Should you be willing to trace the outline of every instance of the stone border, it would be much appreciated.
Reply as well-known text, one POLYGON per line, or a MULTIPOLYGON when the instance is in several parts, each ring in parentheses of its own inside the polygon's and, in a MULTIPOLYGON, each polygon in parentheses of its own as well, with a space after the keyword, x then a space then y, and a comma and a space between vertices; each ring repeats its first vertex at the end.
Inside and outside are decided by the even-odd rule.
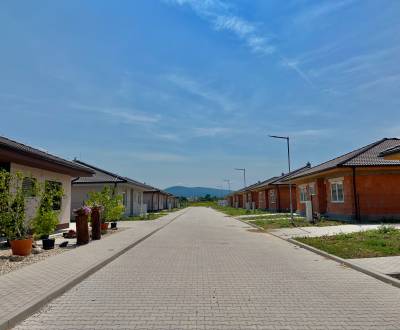
POLYGON ((287 239, 266 231, 262 228, 256 225, 235 217, 231 217, 236 220, 240 221, 265 233, 271 235, 280 239, 298 246, 305 249, 337 262, 357 271, 358 271, 372 277, 390 285, 400 288, 400 281, 394 278, 384 274, 378 273, 369 269, 359 266, 347 260, 331 254, 311 246, 298 241, 292 238, 287 238, 287 239))
POLYGON ((19 323, 23 321, 53 300, 72 288, 111 262, 134 247, 164 228, 178 218, 185 214, 188 210, 184 210, 181 214, 177 215, 165 224, 125 247, 106 259, 99 262, 90 268, 85 270, 78 275, 74 276, 60 284, 57 288, 38 297, 29 306, 25 306, 17 310, 4 321, 1 321, 0 326, 0 330, 6 330, 16 326, 19 323))
MULTIPOLYGON (((311 246, 303 243, 289 237, 286 241, 305 249, 337 262, 367 275, 398 288, 400 288, 400 281, 387 275, 379 273, 363 267, 361 267, 347 260, 331 254, 311 246)), ((279 236, 273 235, 277 238, 279 236)))

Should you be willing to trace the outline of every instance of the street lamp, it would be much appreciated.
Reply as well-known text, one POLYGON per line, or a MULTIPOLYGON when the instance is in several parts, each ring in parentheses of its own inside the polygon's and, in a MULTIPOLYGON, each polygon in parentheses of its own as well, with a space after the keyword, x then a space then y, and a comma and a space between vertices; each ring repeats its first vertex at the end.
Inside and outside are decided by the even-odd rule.
MULTIPOLYGON (((288 163, 288 171, 289 175, 291 171, 290 150, 290 140, 289 136, 285 137, 286 136, 281 136, 269 135, 269 137, 279 139, 283 139, 287 141, 287 145, 288 163)), ((289 177, 288 183, 289 185, 289 192, 290 196, 289 197, 290 203, 290 207, 291 221, 293 225, 294 223, 293 211, 292 198, 292 186, 290 176, 289 177)))
POLYGON ((244 179, 244 189, 247 185, 246 184, 246 169, 244 168, 235 168, 235 170, 240 171, 244 172, 243 173, 244 179))
POLYGON ((230 194, 231 191, 231 181, 228 179, 226 179, 222 180, 228 184, 228 190, 230 194))

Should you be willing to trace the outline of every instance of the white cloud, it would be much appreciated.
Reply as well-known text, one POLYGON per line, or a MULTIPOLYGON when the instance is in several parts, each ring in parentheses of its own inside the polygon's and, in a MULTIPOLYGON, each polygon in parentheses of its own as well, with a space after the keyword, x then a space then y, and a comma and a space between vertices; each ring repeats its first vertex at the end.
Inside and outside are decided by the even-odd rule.
POLYGON ((336 0, 334 1, 329 1, 324 3, 320 3, 305 10, 295 17, 294 22, 302 24, 307 23, 309 24, 314 22, 314 20, 321 18, 334 12, 339 10, 352 4, 358 0, 336 0))
POLYGON ((126 108, 106 108, 95 106, 86 105, 78 104, 71 104, 71 107, 76 109, 85 111, 94 112, 106 115, 114 118, 121 122, 130 124, 137 123, 146 124, 159 122, 161 118, 159 114, 150 115, 130 109, 126 108))
POLYGON ((160 152, 139 152, 132 154, 133 158, 145 161, 166 162, 180 162, 188 160, 189 159, 185 156, 181 155, 172 153, 160 152))
POLYGON ((201 128, 195 128, 194 131, 194 136, 197 137, 214 137, 220 135, 224 135, 228 134, 232 132, 232 129, 224 127, 205 127, 201 128))
POLYGON ((230 112, 234 110, 235 106, 233 102, 227 97, 211 88, 209 88, 204 84, 182 75, 176 74, 170 74, 164 77, 180 88, 190 93, 198 96, 212 103, 217 104, 220 108, 226 112, 230 112))
POLYGON ((252 52, 264 55, 268 55, 274 53, 276 50, 275 46, 271 44, 270 40, 261 32, 259 27, 262 23, 252 22, 231 13, 231 5, 219 0, 166 0, 165 2, 182 6, 186 5, 191 7, 196 13, 198 15, 209 22, 217 31, 225 30, 234 34, 247 45, 252 52))

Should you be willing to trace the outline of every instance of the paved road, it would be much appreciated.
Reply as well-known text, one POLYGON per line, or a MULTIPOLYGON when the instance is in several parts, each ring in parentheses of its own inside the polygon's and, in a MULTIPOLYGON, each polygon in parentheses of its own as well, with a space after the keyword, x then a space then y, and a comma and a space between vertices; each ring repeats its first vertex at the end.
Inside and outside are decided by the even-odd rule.
POLYGON ((108 265, 47 306, 39 313, 31 317, 20 325, 19 329, 255 329, 400 329, 400 290, 312 253, 296 247, 284 241, 269 235, 255 232, 243 223, 206 208, 193 208, 157 233, 108 265))

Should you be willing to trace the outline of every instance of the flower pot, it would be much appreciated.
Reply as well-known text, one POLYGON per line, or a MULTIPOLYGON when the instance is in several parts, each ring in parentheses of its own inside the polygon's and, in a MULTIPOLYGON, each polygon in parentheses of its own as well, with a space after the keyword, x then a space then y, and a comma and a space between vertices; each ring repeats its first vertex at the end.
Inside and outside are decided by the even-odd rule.
POLYGON ((117 222, 111 222, 111 229, 116 229, 117 227, 117 222))
POLYGON ((89 236, 88 219, 88 215, 84 214, 78 214, 76 217, 76 229, 77 241, 77 245, 81 245, 88 244, 89 242, 89 236))
POLYGON ((107 231, 109 226, 109 223, 101 223, 101 230, 103 231, 107 231))
POLYGON ((101 239, 101 228, 100 213, 100 209, 98 208, 92 208, 91 218, 92 234, 92 240, 97 240, 101 239))
POLYGON ((13 255, 23 256, 27 256, 31 254, 32 248, 32 240, 33 239, 30 238, 26 239, 14 240, 10 241, 12 252, 13 255))
POLYGON ((46 238, 48 239, 42 239, 42 246, 44 250, 49 250, 54 249, 55 241, 54 237, 53 239, 46 238))

